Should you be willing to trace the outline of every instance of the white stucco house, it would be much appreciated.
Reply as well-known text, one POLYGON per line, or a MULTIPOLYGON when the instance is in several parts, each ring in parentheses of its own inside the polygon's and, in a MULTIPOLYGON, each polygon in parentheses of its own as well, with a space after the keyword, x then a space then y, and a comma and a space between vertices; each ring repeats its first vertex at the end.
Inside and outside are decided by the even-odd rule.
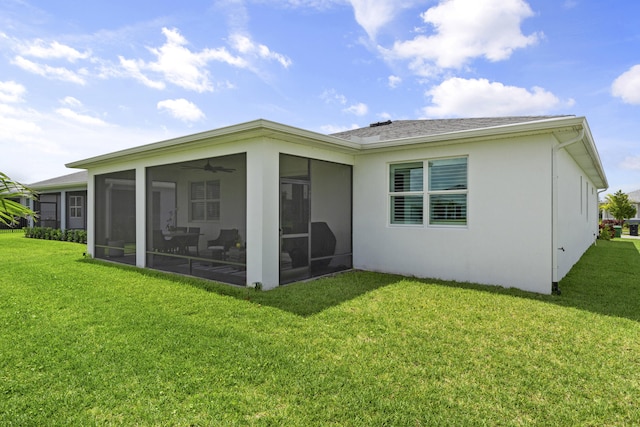
POLYGON ((329 136, 265 120, 257 120, 80 160, 66 166, 87 170, 88 250, 95 257, 243 285, 262 283, 263 289, 351 268, 510 287, 549 294, 595 239, 598 232, 598 190, 607 188, 607 180, 585 117, 545 116, 462 119, 388 121, 329 136))
POLYGON ((58 228, 63 230, 86 229, 87 219, 87 171, 82 171, 50 179, 29 184, 28 187, 37 192, 38 196, 37 200, 23 200, 23 203, 39 214, 38 222, 34 224, 33 219, 30 219, 30 226, 36 225, 45 227, 58 228))

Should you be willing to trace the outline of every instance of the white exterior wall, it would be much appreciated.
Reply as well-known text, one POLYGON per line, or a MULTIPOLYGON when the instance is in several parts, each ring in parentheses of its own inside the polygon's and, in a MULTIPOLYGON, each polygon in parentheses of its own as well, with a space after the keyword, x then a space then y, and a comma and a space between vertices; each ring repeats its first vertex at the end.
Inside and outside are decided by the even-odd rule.
POLYGON ((561 280, 595 240, 598 232, 598 213, 597 190, 591 181, 586 176, 573 159, 565 150, 561 149, 557 153, 558 185, 558 227, 557 234, 558 248, 564 248, 558 249, 558 263, 557 280, 561 280))
POLYGON ((354 169, 354 268, 410 275, 519 288, 540 293, 550 293, 552 264, 551 213, 551 155, 552 137, 548 135, 430 147, 366 154, 357 157, 354 169), (389 164, 393 163, 468 155, 468 223, 466 227, 428 226, 428 205, 425 197, 425 225, 417 226, 389 225, 389 164))

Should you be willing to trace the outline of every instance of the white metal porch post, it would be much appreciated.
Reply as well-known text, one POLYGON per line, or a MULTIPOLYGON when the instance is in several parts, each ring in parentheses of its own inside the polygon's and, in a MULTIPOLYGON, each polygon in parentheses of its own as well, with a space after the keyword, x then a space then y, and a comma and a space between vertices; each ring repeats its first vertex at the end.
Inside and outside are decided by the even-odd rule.
POLYGON ((135 199, 136 233, 136 266, 141 267, 146 267, 146 181, 146 169, 143 165, 136 168, 135 185, 135 191, 136 195, 135 199))
POLYGON ((260 282, 265 290, 279 286, 279 154, 277 149, 267 140, 252 145, 247 154, 247 284, 260 282))

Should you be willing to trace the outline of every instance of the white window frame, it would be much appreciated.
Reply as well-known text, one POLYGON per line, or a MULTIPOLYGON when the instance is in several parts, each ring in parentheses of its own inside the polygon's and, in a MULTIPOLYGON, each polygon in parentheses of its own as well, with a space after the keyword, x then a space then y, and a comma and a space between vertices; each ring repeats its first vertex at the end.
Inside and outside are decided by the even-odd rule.
MULTIPOLYGON (((427 196, 428 210, 424 209, 428 212, 428 222, 429 226, 446 227, 467 227, 468 223, 468 162, 468 156, 458 156, 452 157, 426 160, 428 173, 427 174, 427 196), (432 163, 462 160, 463 158, 465 162, 465 177, 464 188, 446 189, 431 189, 432 180, 430 180, 431 176, 431 169, 432 163), (464 220, 459 220, 455 218, 451 219, 436 220, 432 219, 431 211, 432 207, 432 201, 439 196, 464 196, 464 220)), ((452 212, 450 216, 457 216, 457 212, 452 212)))
POLYGON ((191 222, 216 222, 220 221, 221 203, 221 196, 220 179, 216 180, 194 181, 189 183, 189 217, 191 222), (194 198, 193 185, 203 185, 203 193, 202 198, 198 197, 194 198), (210 194, 209 187, 212 186, 218 186, 217 194, 210 194), (198 215, 201 208, 202 210, 202 215, 198 215), (196 209, 196 204, 201 206, 196 209))
POLYGON ((83 218, 83 195, 69 195, 69 218, 83 218))
MULTIPOLYGON (((389 224, 393 226, 424 226, 424 202, 425 196, 424 187, 424 162, 420 160, 416 161, 390 164, 388 168, 388 176, 389 182, 388 186, 389 194, 389 207, 388 211, 389 217, 389 224), (399 222, 395 218, 396 214, 394 213, 396 199, 400 197, 418 199, 420 200, 421 211, 419 220, 399 222), (398 191, 395 187, 394 167, 399 169, 403 167, 409 170, 421 170, 422 179, 419 183, 418 188, 412 189, 405 191, 398 191)), ((404 212, 403 214, 397 216, 405 216, 404 212)), ((408 183, 411 187, 412 182, 408 183)))
MULTIPOLYGON (((426 159, 394 163, 388 164, 388 172, 387 176, 388 182, 388 223, 390 226, 413 227, 441 227, 464 228, 468 227, 469 199, 468 201, 469 185, 468 179, 469 173, 469 160, 467 155, 453 157, 426 159), (460 159, 464 159, 466 164, 464 188, 448 189, 431 189, 430 183, 431 167, 433 163, 445 161, 454 161, 460 159), (433 201, 440 197, 438 196, 464 196, 464 217, 461 221, 454 218, 439 220, 433 220, 431 210, 433 201), (415 222, 397 222, 394 218, 395 199, 399 197, 411 197, 420 198, 422 207, 422 214, 420 220, 415 222), (408 168, 418 168, 417 164, 421 164, 422 176, 422 186, 419 190, 399 191, 394 191, 394 168, 400 168, 404 166, 408 168)), ((455 212, 451 216, 457 216, 455 212)))

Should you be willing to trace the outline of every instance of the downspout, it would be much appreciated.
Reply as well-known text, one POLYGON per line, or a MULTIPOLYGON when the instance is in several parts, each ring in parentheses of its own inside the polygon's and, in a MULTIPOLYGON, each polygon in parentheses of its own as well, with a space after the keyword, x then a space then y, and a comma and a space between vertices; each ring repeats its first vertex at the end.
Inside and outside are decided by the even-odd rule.
POLYGON ((558 177, 557 154, 559 150, 583 140, 585 132, 583 127, 582 127, 578 136, 574 138, 554 146, 552 150, 552 204, 551 208, 552 220, 552 284, 551 293, 559 296, 561 292, 558 286, 558 251, 565 251, 564 247, 559 247, 558 228, 558 177))

